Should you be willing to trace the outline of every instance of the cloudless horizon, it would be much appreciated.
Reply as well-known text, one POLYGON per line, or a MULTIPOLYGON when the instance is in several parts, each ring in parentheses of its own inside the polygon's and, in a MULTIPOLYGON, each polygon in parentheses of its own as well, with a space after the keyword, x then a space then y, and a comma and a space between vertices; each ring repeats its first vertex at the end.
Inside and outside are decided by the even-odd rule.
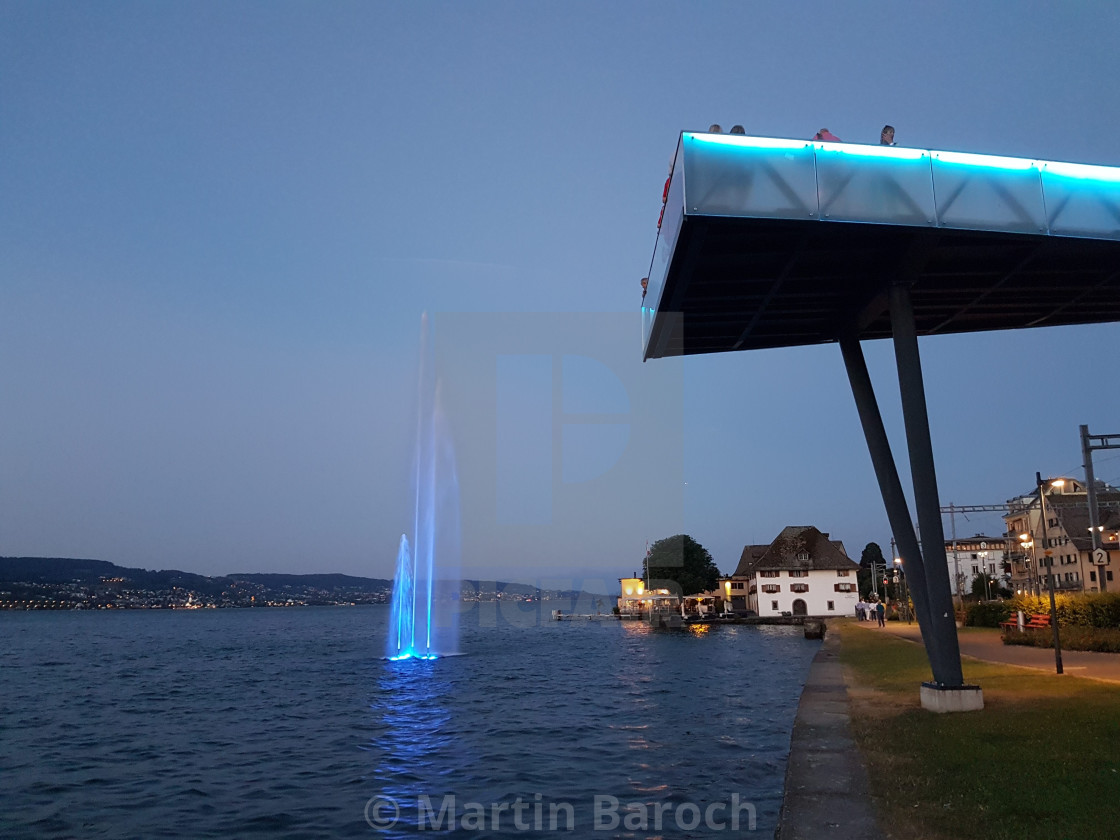
MULTIPOLYGON (((895 125, 899 145, 1116 165, 1120 95, 1111 81, 1120 10, 1114 3, 949 2, 921 9, 892 3, 476 2, 87 4, 9 1, 0 13, 0 556, 80 557, 205 574, 334 572, 390 579, 401 533, 411 533, 422 314, 430 318, 430 354, 459 467, 461 577, 593 586, 639 570, 647 542, 688 532, 730 573, 746 544, 769 543, 786 525, 813 525, 843 541, 853 559, 873 540, 888 554, 891 536, 838 348, 832 345, 640 362, 640 279, 648 273, 664 180, 680 131, 741 124, 753 135, 808 138, 825 126, 846 141, 876 142, 883 123, 895 125)), ((1120 433, 1119 324, 922 338, 920 342, 942 505, 998 504, 1032 489, 1035 473, 1083 477, 1078 425, 1098 434, 1120 433)), ((892 346, 880 340, 864 347, 905 484, 908 478, 892 346)), ((999 514, 957 519, 957 535, 1003 533, 999 514)), ((1103 450, 1093 459, 1098 479, 1120 486, 1120 455, 1103 450)))

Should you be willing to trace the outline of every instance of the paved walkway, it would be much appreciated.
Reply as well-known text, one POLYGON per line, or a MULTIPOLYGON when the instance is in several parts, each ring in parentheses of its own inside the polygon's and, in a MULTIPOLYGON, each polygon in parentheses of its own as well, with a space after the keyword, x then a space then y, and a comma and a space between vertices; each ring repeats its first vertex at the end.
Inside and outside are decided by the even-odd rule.
MULTIPOLYGON (((1038 669, 1055 674, 1055 658, 1053 649, 1002 644, 999 630, 966 628, 958 634, 960 650, 962 655, 985 661, 1038 669)), ((1062 650, 1064 674, 1120 683, 1120 654, 1062 650)), ((872 632, 887 632, 917 642, 922 641, 918 623, 888 622, 886 628, 881 629, 871 622, 852 622, 857 626, 872 632)))
POLYGON ((812 664, 804 687, 794 725, 783 802, 775 840, 878 840, 881 836, 870 800, 866 769, 850 731, 847 692, 839 659, 839 637, 834 627, 828 633, 812 664))

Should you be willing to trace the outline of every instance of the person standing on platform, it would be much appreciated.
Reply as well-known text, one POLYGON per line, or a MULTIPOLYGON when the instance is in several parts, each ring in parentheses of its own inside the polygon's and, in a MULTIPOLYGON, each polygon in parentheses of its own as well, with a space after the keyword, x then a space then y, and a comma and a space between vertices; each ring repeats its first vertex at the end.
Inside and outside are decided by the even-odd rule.
POLYGON ((881 132, 880 145, 895 146, 895 128, 889 124, 884 126, 881 132))
POLYGON ((827 128, 821 128, 812 139, 819 141, 834 142, 843 142, 840 138, 831 133, 827 128))
POLYGON ((881 600, 876 606, 875 610, 877 615, 878 623, 878 627, 885 627, 885 605, 881 600))

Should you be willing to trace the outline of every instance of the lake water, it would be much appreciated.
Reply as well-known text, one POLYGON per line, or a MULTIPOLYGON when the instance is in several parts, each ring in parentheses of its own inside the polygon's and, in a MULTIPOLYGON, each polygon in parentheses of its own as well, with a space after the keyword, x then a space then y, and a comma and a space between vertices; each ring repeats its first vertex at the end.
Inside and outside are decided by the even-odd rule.
POLYGON ((655 633, 636 622, 556 622, 548 620, 550 605, 474 604, 462 617, 461 655, 428 662, 383 660, 387 606, 238 610, 0 613, 0 837, 413 837, 422 830, 469 838, 561 833, 573 837, 727 837, 746 832, 753 815, 755 836, 772 837, 780 802, 792 723, 805 674, 819 644, 802 639, 800 628, 718 627, 705 632, 655 633))

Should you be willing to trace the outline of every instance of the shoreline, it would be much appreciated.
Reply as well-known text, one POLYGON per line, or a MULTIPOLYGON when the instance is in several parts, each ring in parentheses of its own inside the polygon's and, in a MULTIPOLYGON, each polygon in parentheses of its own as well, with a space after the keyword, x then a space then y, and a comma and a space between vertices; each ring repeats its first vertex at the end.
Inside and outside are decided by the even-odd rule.
POLYGON ((803 688, 794 723, 775 840, 815 840, 824 836, 834 840, 875 840, 882 837, 870 799, 870 790, 866 768, 851 732, 847 690, 839 657, 840 640, 834 628, 825 638, 812 662, 803 688))

